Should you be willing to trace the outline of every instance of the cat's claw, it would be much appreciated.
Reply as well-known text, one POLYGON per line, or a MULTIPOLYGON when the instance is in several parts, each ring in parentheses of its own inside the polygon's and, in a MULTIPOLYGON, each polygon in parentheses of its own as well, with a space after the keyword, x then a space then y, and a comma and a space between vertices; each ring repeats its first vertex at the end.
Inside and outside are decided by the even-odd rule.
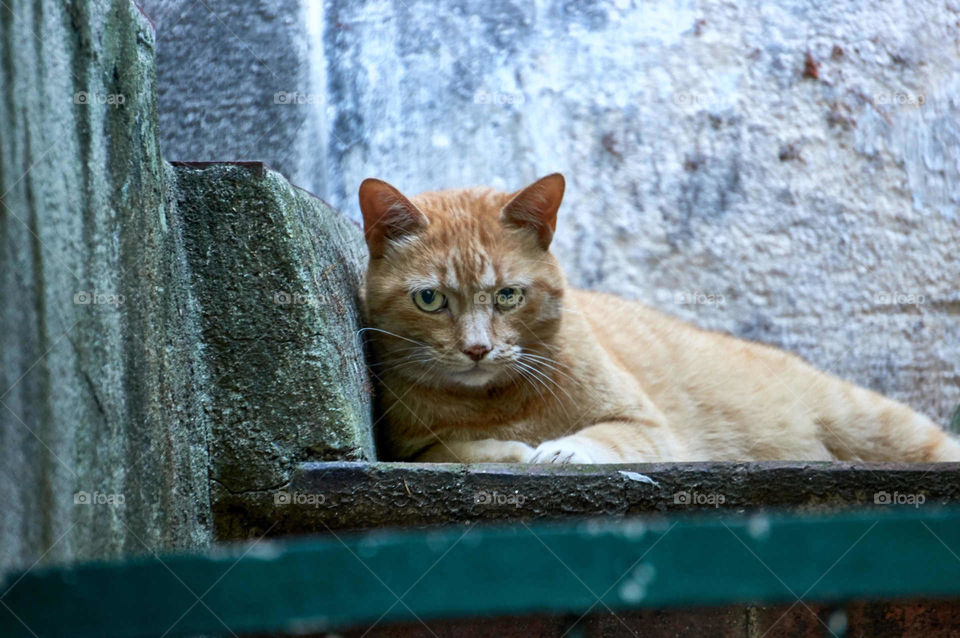
POLYGON ((565 464, 592 463, 593 459, 582 446, 575 441, 568 438, 546 441, 535 448, 529 462, 544 464, 565 464))

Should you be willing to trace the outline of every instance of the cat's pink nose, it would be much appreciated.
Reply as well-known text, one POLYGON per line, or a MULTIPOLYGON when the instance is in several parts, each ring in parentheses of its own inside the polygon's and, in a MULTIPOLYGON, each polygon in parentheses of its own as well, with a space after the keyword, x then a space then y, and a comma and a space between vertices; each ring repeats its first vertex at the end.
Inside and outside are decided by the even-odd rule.
POLYGON ((492 349, 483 345, 474 345, 462 350, 464 353, 474 361, 480 361, 492 349))

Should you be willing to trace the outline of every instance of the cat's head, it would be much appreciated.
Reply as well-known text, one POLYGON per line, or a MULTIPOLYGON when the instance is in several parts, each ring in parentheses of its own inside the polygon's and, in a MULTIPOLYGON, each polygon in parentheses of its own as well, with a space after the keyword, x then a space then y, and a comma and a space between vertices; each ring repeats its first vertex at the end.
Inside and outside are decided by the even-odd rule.
POLYGON ((438 387, 485 388, 533 374, 528 367, 540 368, 535 357, 550 356, 550 344, 560 324, 565 283, 560 267, 549 250, 564 189, 564 178, 556 172, 515 193, 504 193, 485 187, 428 192, 409 199, 382 180, 368 179, 361 184, 359 196, 370 259, 364 287, 364 303, 370 335, 381 371, 399 374, 416 383, 438 387))

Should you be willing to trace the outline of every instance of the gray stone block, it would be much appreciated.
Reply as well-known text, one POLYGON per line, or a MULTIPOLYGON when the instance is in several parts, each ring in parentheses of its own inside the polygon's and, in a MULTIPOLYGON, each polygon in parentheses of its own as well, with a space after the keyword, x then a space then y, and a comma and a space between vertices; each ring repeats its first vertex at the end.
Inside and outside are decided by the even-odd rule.
POLYGON ((259 165, 216 164, 209 166, 177 165, 177 208, 183 217, 185 246, 203 333, 203 355, 212 380, 206 389, 205 410, 211 421, 211 477, 218 487, 232 493, 275 488, 286 483, 295 464, 306 459, 374 459, 370 411, 370 390, 359 337, 358 292, 367 252, 359 228, 317 198, 290 185, 282 176, 259 165))

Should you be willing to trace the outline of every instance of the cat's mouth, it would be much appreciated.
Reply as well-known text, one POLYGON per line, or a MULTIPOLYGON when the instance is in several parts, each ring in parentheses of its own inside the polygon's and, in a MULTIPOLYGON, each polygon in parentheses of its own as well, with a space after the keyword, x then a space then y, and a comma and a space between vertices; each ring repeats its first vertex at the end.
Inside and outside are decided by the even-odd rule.
POLYGON ((490 367, 477 362, 464 369, 454 371, 451 375, 454 381, 461 384, 474 387, 486 385, 499 373, 499 369, 490 367))

